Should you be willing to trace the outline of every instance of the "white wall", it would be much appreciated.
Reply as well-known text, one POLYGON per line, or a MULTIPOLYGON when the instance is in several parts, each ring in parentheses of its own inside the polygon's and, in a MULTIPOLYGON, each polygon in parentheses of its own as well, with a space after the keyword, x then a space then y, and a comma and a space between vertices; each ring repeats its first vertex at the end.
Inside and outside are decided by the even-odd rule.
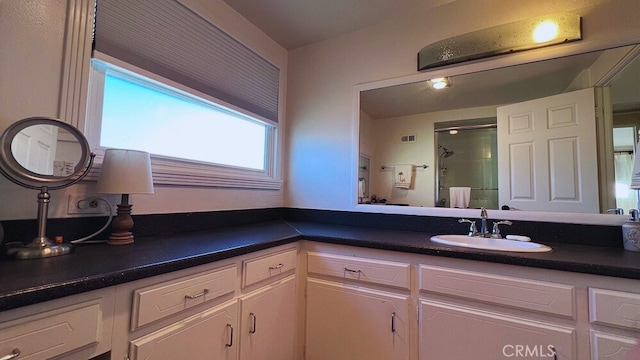
MULTIPOLYGON (((19 119, 36 115, 57 117, 60 94, 67 4, 67 0, 1 0, 0 5, 0 131, 19 119)), ((133 214, 188 212, 278 207, 283 206, 283 190, 252 190, 171 186, 156 186, 155 195, 132 195, 133 214)), ((180 0, 187 5, 281 69, 283 76, 281 95, 283 100, 281 104, 283 119, 280 139, 284 139, 286 79, 287 69, 287 51, 276 43, 220 0, 180 0)), ((0 220, 19 219, 35 219, 37 191, 24 189, 0 176, 0 220)), ((51 192, 50 217, 67 217, 67 200, 69 194, 84 195, 94 195, 94 181, 84 181, 69 188, 51 192)), ((109 199, 119 202, 118 197, 109 199)))
POLYGON ((372 138, 374 143, 378 145, 372 153, 371 162, 371 193, 376 194, 379 199, 386 199, 388 203, 400 204, 407 204, 411 206, 434 206, 435 166, 433 159, 434 146, 434 121, 427 113, 409 116, 372 120, 372 138), (395 168, 385 169, 397 164, 428 165, 427 169, 415 167, 412 176, 412 184, 410 189, 399 189, 394 187, 395 177, 395 168), (403 143, 400 138, 404 135, 416 135, 416 141, 403 143), (381 166, 385 166, 384 171, 381 166))
MULTIPOLYGON (((640 41, 640 2, 633 0, 608 1, 604 0, 573 1, 537 0, 493 0, 489 1, 459 0, 431 9, 418 9, 411 15, 340 37, 291 51, 289 57, 287 163, 285 205, 290 207, 352 210, 355 197, 354 162, 356 150, 353 145, 357 135, 356 120, 358 113, 354 108, 354 86, 379 80, 416 75, 416 54, 422 47, 439 40, 464 33, 543 14, 565 11, 577 12, 583 19, 583 40, 558 47, 524 53, 519 58, 542 56, 548 57, 554 52, 574 53, 640 41)), ((435 70, 432 75, 442 74, 444 70, 435 70)))

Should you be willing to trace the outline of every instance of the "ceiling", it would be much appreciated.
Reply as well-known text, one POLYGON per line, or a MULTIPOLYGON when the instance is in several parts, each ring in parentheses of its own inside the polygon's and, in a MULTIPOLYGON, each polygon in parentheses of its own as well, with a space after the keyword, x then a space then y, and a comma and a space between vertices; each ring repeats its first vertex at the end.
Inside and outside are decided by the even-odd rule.
POLYGON ((451 87, 440 90, 435 90, 429 87, 426 82, 420 82, 366 91, 361 94, 361 109, 374 119, 387 118, 432 112, 514 103, 552 95, 564 92, 583 69, 588 69, 601 53, 593 53, 521 65, 450 77, 451 87))
MULTIPOLYGON (((480 106, 512 103, 549 95, 565 90, 582 69, 588 68, 598 55, 594 54, 551 62, 534 63, 526 66, 505 68, 497 72, 483 72, 454 78, 452 87, 437 93, 427 89, 423 83, 369 91, 361 97, 362 109, 374 118, 394 117, 419 113, 480 106)), ((222 0, 287 50, 298 48, 391 20, 416 11, 426 9, 431 9, 462 0, 258 0, 222 0)), ((637 83, 638 60, 635 67, 633 71, 626 70, 622 79, 629 78, 629 72, 636 74, 629 81, 634 81, 632 94, 637 94, 632 107, 637 108, 640 94, 637 83)), ((627 93, 628 86, 619 87, 627 93)), ((623 81, 618 77, 617 82, 623 81)))
POLYGON ((432 8, 453 2, 458 0, 305 0, 223 0, 231 7, 286 49, 289 50, 325 40, 387 21, 400 16, 414 12, 417 8, 424 9, 432 8))
MULTIPOLYGON (((370 90, 361 93, 361 109, 373 119, 389 118, 424 113, 516 103, 566 92, 582 71, 587 70, 603 52, 594 52, 467 74, 450 77, 451 87, 440 90, 435 90, 429 87, 426 82, 420 82, 370 90)), ((613 110, 619 112, 640 109, 640 57, 637 57, 611 80, 613 110)))

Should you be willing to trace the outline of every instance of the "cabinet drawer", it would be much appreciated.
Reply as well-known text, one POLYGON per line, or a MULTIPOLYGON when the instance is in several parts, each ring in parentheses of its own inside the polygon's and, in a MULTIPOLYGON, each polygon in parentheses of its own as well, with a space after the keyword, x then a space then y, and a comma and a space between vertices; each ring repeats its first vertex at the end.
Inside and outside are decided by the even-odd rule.
POLYGON ((423 265, 420 265, 420 290, 464 298, 517 308, 575 318, 574 299, 575 290, 574 286, 540 281, 495 275, 423 265))
POLYGON ((93 302, 60 309, 3 324, 0 330, 0 358, 10 354, 17 348, 20 352, 18 359, 29 359, 33 360, 48 359, 97 342, 99 338, 102 312, 99 303, 93 302))
POLYGON ((244 287, 245 287, 266 279, 289 271, 295 269, 297 262, 297 249, 291 249, 283 252, 245 261, 243 274, 244 276, 244 287))
POLYGON ((597 323, 636 330, 640 330, 640 294, 625 292, 608 290, 593 288, 589 288, 589 304, 590 322, 597 323))
POLYGON ((212 300, 234 291, 237 277, 237 267, 215 270, 173 280, 151 286, 134 291, 134 299, 132 317, 132 331, 142 326, 192 307, 212 300))
POLYGON ((307 257, 308 263, 308 272, 342 278, 349 279, 378 284, 392 286, 404 289, 410 289, 410 265, 406 263, 393 262, 374 259, 368 259, 309 252, 307 257))

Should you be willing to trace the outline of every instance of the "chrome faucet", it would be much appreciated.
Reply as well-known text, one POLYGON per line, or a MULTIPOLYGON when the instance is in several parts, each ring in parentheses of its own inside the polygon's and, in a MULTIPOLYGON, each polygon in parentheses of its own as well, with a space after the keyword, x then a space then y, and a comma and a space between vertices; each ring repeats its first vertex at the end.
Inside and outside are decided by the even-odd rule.
POLYGON ((505 221, 498 221, 493 223, 493 228, 491 236, 493 238, 501 239, 502 237, 500 232, 499 225, 512 225, 512 222, 507 220, 503 220, 505 221))
POLYGON ((487 221, 488 217, 486 209, 483 207, 481 207, 481 224, 479 234, 479 236, 485 237, 489 237, 489 231, 487 225, 487 221))
POLYGON ((497 221, 493 223, 493 227, 491 232, 489 231, 487 223, 488 219, 487 210, 483 207, 481 207, 481 223, 480 230, 477 229, 476 222, 468 219, 459 219, 458 222, 461 223, 469 223, 470 225, 469 229, 468 236, 474 237, 497 238, 502 238, 499 227, 499 225, 512 225, 512 222, 507 220, 501 221, 497 221))
POLYGON ((469 223, 470 225, 469 229, 468 236, 473 237, 473 236, 477 236, 477 233, 476 222, 468 219, 463 219, 465 218, 457 220, 460 223, 469 223))

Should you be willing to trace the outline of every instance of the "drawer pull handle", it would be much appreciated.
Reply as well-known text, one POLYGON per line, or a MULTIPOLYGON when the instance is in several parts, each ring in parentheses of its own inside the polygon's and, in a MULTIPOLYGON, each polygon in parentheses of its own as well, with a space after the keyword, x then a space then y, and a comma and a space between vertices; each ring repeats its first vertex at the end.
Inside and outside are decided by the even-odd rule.
POLYGON ((0 360, 7 360, 14 359, 20 356, 21 352, 19 349, 15 348, 16 349, 13 349, 12 353, 8 355, 6 355, 0 358, 0 360))
POLYGON ((280 263, 276 266, 271 266, 270 265, 269 270, 275 270, 283 268, 285 265, 281 263, 280 263))
POLYGON ((252 321, 252 326, 249 332, 252 333, 250 334, 256 333, 256 315, 254 313, 250 313, 251 323, 252 321))
POLYGON ((225 344, 226 347, 230 347, 233 346, 233 330, 234 330, 232 325, 231 324, 227 324, 227 327, 229 331, 229 342, 225 344))
POLYGON ((359 273, 357 274, 361 273, 361 270, 357 269, 359 270, 348 269, 350 268, 344 267, 344 271, 346 272, 359 273))
POLYGON ((394 311, 391 316, 391 332, 394 333, 396 332, 395 325, 395 320, 396 314, 394 311))
POLYGON ((210 290, 205 288, 202 292, 194 295, 185 295, 185 299, 190 299, 188 300, 195 299, 196 299, 204 296, 210 292, 210 290))

